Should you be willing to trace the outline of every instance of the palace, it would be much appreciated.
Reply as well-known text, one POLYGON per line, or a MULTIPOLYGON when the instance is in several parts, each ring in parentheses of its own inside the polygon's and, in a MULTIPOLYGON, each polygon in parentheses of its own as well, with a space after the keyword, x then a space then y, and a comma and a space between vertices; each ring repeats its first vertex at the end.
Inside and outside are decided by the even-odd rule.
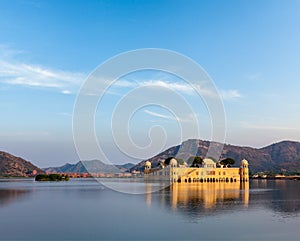
POLYGON ((229 183, 238 182, 248 182, 249 179, 248 162, 246 159, 242 160, 240 167, 223 167, 225 166, 218 167, 214 161, 208 158, 204 159, 201 167, 187 167, 183 165, 179 165, 176 159, 172 158, 168 166, 159 168, 151 168, 151 162, 147 161, 145 164, 144 175, 145 180, 163 180, 168 181, 171 183, 200 183, 231 182, 229 183))

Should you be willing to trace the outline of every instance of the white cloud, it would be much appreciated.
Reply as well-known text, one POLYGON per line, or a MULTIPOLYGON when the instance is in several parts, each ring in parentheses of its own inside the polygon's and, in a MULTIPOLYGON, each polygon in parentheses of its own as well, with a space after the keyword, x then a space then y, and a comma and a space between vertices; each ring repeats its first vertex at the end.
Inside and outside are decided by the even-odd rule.
MULTIPOLYGON (((25 52, 13 50, 6 46, 0 44, 0 82, 13 85, 20 85, 56 89, 64 94, 70 94, 77 91, 84 80, 86 76, 86 74, 79 72, 74 72, 51 68, 21 61, 19 56, 25 52)), ((135 88, 145 86, 167 88, 174 91, 189 95, 195 95, 197 93, 193 87, 187 83, 181 83, 159 79, 136 81, 131 81, 123 79, 115 82, 113 86, 121 88, 135 88)), ((223 100, 228 100, 240 98, 241 94, 236 90, 221 90, 220 94, 223 100)), ((200 85, 195 86, 200 94, 205 97, 218 97, 215 91, 205 87, 200 85)), ((107 94, 119 95, 116 92, 107 92, 107 94)), ((93 92, 88 94, 94 94, 93 92)))
POLYGON ((25 63, 17 58, 21 52, 15 51, 3 46, 0 46, 0 82, 8 84, 30 86, 59 89, 62 93, 67 94, 71 93, 71 91, 65 88, 71 89, 76 88, 81 84, 85 77, 85 74, 78 72, 65 71, 46 67, 33 64, 25 63))
POLYGON ((169 119, 174 120, 176 119, 172 116, 165 115, 155 112, 148 110, 144 110, 144 112, 152 116, 159 117, 165 119, 169 119))
POLYGON ((115 86, 120 87, 137 87, 138 85, 138 83, 134 81, 122 80, 115 82, 115 86))
POLYGON ((172 115, 166 115, 152 111, 148 110, 144 110, 144 112, 152 116, 153 116, 169 120, 172 120, 180 122, 188 122, 195 121, 195 115, 194 117, 191 113, 188 117, 189 118, 181 118, 177 116, 176 117, 172 115))
POLYGON ((193 87, 187 84, 184 84, 166 81, 160 80, 154 80, 140 81, 136 81, 120 80, 115 83, 115 86, 120 87, 124 87, 133 88, 145 86, 146 87, 157 87, 166 88, 177 91, 187 94, 193 94, 194 91, 193 87))
POLYGON ((141 86, 153 86, 157 87, 168 88, 172 90, 178 91, 187 94, 193 94, 195 90, 194 91, 193 87, 187 84, 184 84, 172 82, 168 82, 160 80, 148 80, 150 81, 145 81, 141 82, 141 86))
POLYGON ((71 94, 71 91, 67 90, 66 90, 61 91, 62 94, 68 94, 66 95, 71 94))
MULTIPOLYGON (((194 86, 187 84, 189 83, 179 83, 167 81, 159 80, 136 81, 120 80, 119 80, 114 84, 116 87, 135 88, 144 86, 155 87, 167 88, 171 90, 177 91, 182 93, 190 95, 197 94, 197 91, 192 87, 194 86)), ((219 94, 223 100, 230 100, 240 98, 242 97, 238 90, 221 90, 220 89, 219 94)), ((202 85, 198 85, 196 86, 195 86, 200 94, 205 97, 218 97, 216 91, 206 88, 200 86, 202 85)))
POLYGON ((225 100, 230 100, 240 98, 242 97, 238 90, 220 90, 220 94, 224 101, 225 100))

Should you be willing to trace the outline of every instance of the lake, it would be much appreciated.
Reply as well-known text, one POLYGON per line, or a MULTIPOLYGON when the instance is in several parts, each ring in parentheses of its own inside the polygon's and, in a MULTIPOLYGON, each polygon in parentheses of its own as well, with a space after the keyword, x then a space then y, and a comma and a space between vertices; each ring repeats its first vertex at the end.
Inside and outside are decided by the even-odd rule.
POLYGON ((250 186, 231 183, 177 184, 166 188, 163 183, 144 183, 142 179, 135 181, 120 179, 103 179, 104 186, 93 179, 72 179, 68 182, 36 182, 31 179, 0 179, 0 240, 299 240, 300 234, 300 181, 288 180, 251 180, 250 186), (144 190, 143 194, 130 194, 122 193, 109 189, 110 185, 120 186, 128 190, 144 190))

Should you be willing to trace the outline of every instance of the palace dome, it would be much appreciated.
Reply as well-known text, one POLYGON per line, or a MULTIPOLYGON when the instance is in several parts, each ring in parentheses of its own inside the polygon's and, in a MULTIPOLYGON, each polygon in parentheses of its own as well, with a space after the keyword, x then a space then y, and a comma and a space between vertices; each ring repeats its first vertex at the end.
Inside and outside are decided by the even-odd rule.
POLYGON ((241 161, 241 165, 246 166, 248 166, 248 161, 245 159, 244 159, 241 161))
POLYGON ((203 161, 204 167, 207 168, 216 168, 216 164, 213 160, 209 158, 205 158, 203 161))
POLYGON ((174 158, 173 157, 170 161, 170 165, 173 166, 177 166, 177 160, 174 158))

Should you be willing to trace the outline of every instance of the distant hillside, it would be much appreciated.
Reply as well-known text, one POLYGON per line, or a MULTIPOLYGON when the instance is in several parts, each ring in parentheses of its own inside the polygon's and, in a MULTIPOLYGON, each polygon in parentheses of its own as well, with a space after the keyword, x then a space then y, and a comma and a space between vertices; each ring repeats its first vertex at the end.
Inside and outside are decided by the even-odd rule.
POLYGON ((26 177, 31 175, 35 173, 36 172, 37 174, 44 173, 44 171, 31 163, 19 157, 17 157, 8 153, 0 151, 0 176, 17 176, 26 177))
POLYGON ((122 165, 116 165, 106 164, 98 160, 93 160, 89 161, 80 161, 75 164, 70 164, 68 163, 62 166, 58 167, 52 167, 44 168, 43 170, 48 173, 88 173, 86 172, 93 173, 118 173, 125 172, 129 169, 135 165, 130 163, 129 163, 122 165))
POLYGON ((116 167, 120 169, 120 170, 125 172, 130 171, 131 168, 135 166, 135 164, 131 163, 127 163, 125 164, 115 165, 116 167))
MULTIPOLYGON (((284 141, 262 148, 243 147, 225 144, 222 152, 221 159, 230 157, 236 160, 235 166, 238 166, 242 159, 247 159, 249 163, 250 172, 267 171, 281 172, 284 168, 288 172, 300 172, 300 142, 284 141)), ((172 156, 175 156, 181 146, 181 152, 178 157, 185 160, 194 153, 199 156, 205 157, 210 143, 209 141, 195 140, 187 140, 180 145, 172 147, 161 153, 149 159, 153 166, 157 165, 161 159, 165 159, 172 156)), ((130 169, 132 170, 143 170, 146 159, 130 169)))

